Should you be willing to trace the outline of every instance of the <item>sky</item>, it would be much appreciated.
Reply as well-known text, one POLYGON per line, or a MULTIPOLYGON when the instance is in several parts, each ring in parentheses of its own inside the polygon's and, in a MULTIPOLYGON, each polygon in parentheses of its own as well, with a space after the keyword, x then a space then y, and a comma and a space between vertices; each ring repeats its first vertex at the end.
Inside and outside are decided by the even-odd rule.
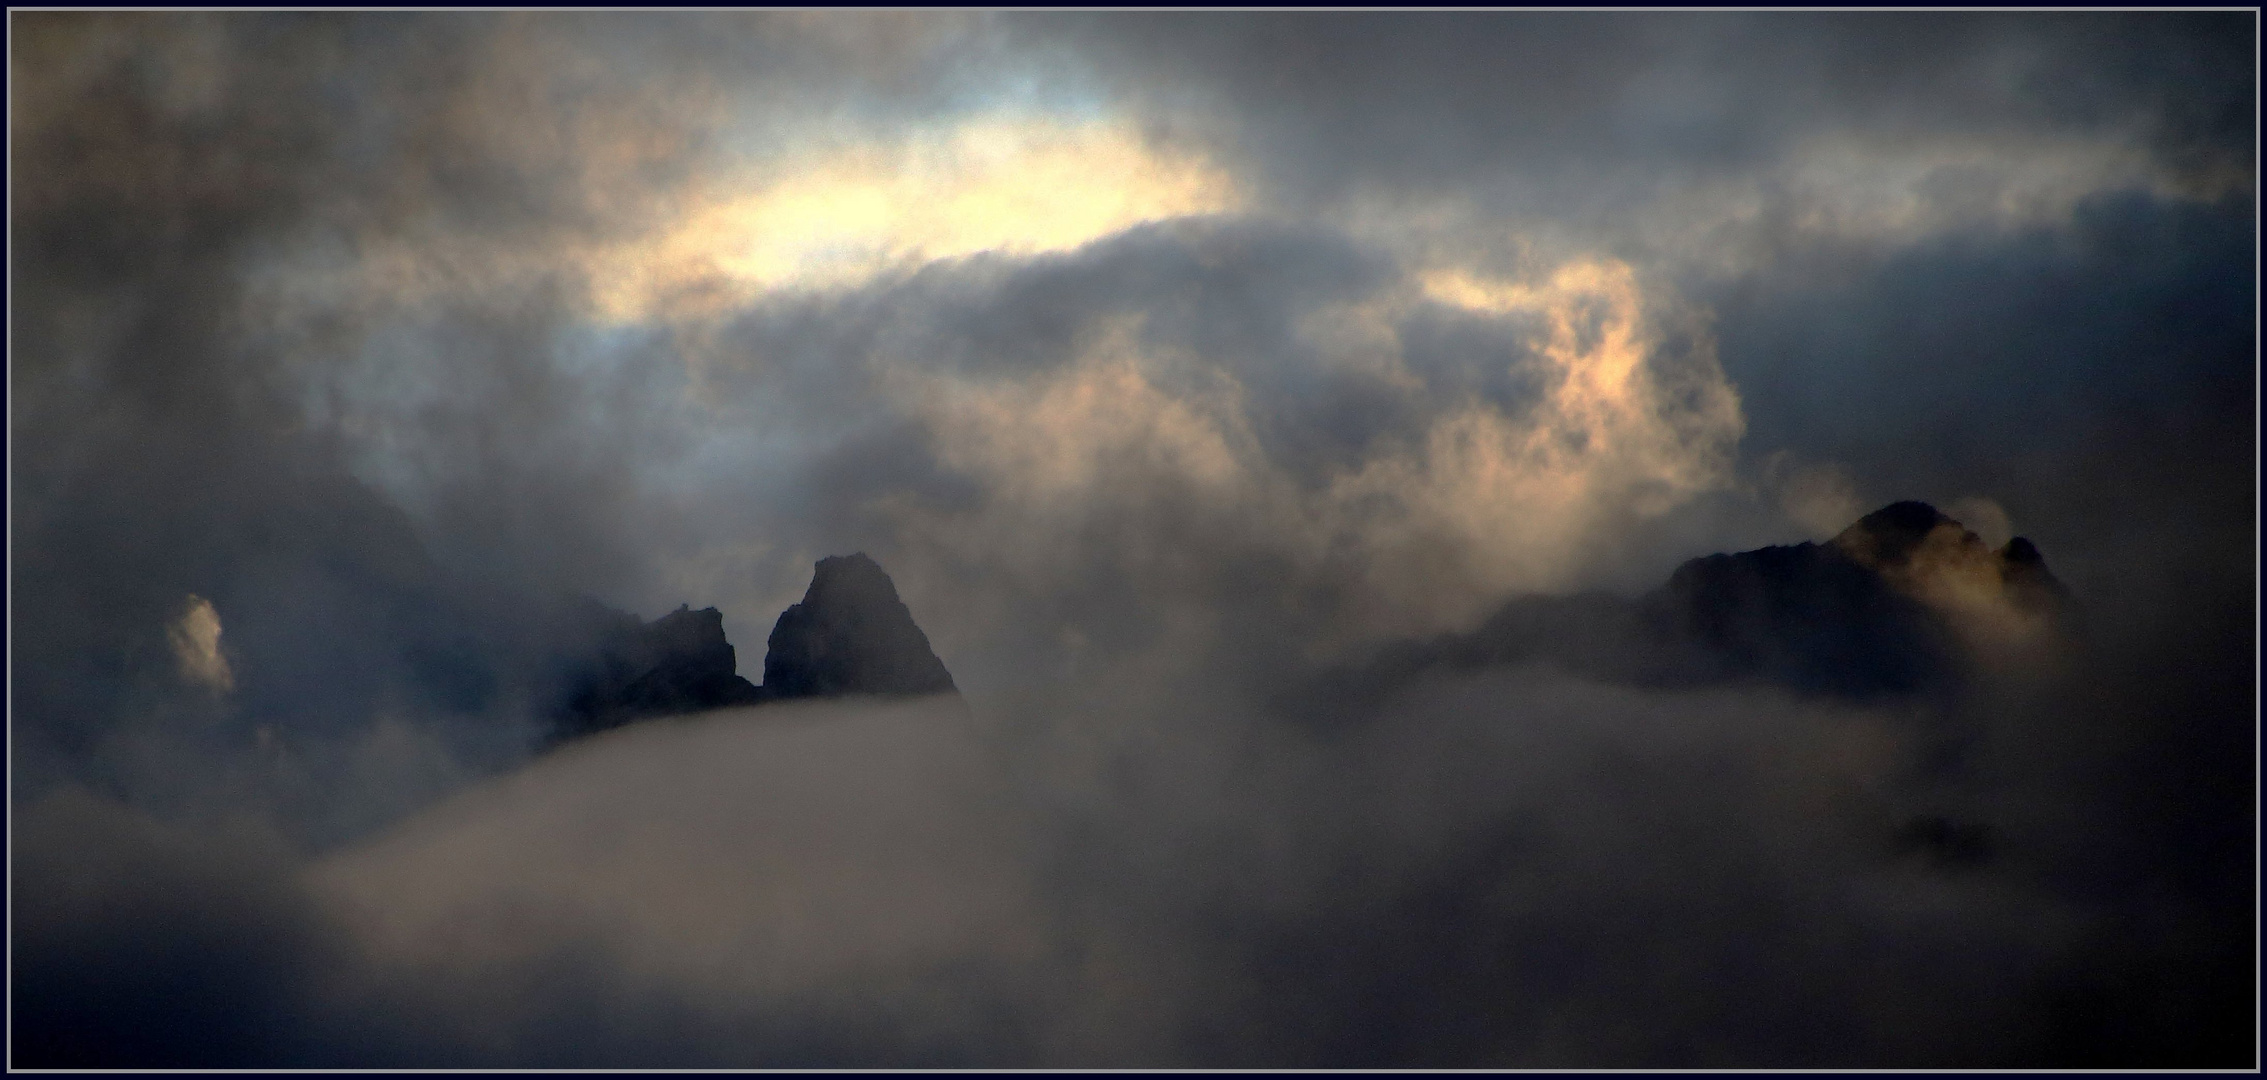
POLYGON ((10 13, 10 935, 15 1065, 2132 1066, 2256 1061, 2257 19, 2252 11, 2000 13, 107 13, 10 13), (2086 632, 2063 653, 1985 652, 1950 700, 1843 700, 1772 685, 1636 686, 1540 661, 1437 674, 1319 709, 1315 692, 1403 644, 1469 633, 1519 597, 1639 596, 1693 557, 1830 538, 1871 509, 1910 498, 1939 506, 1994 546, 2026 536, 2080 604, 2086 632), (719 608, 745 675, 820 557, 863 551, 882 564, 969 703, 836 701, 649 723, 540 755, 545 667, 581 597, 652 619, 683 605, 719 608), (1916 820, 1989 831, 1989 855, 1931 862, 1895 846, 1916 820))

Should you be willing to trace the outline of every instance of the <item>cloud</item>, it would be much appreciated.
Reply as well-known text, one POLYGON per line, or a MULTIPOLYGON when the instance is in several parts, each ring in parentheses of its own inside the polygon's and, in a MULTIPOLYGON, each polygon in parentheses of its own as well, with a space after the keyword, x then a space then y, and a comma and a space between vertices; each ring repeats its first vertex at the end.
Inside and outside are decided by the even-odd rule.
POLYGON ((1945 509, 1948 515, 1960 521, 1978 534, 1987 546, 1995 548, 2002 546, 2016 535, 2010 517, 2004 508, 1992 500, 1981 496, 1969 496, 1950 502, 1945 509))
POLYGON ((508 976, 566 947, 592 946, 625 977, 746 1013, 811 994, 842 995, 842 1010, 871 990, 930 976, 966 959, 999 964, 1028 963, 1050 932, 1032 902, 1011 794, 954 702, 942 705, 782 706, 756 713, 644 724, 578 744, 502 781, 432 808, 375 842, 331 855, 311 869, 310 886, 344 909, 372 963, 458 988, 467 1024, 500 1023, 526 1007, 508 976))
POLYGON ((1237 202, 1232 180, 1201 159, 1151 148, 1125 122, 1071 122, 1043 115, 986 117, 894 144, 835 147, 766 164, 756 176, 708 181, 717 190, 687 196, 692 207, 654 238, 592 255, 595 300, 603 317, 625 319, 678 310, 667 297, 690 293, 704 298, 709 311, 727 311, 770 289, 842 287, 893 268, 993 251, 1022 255, 1070 249, 1145 222, 1231 210, 1237 202))
POLYGON ((255 821, 240 819, 215 829, 171 826, 75 787, 14 808, 12 955, 11 1065, 63 1067, 231 1067, 288 1059, 307 1019, 304 976, 328 967, 321 919, 289 888, 287 847, 255 821))
POLYGON ((1589 228, 1649 202, 1705 192, 1715 215, 1742 204, 1810 201, 1894 218, 1898 201, 1927 196, 1928 178, 1944 165, 1970 160, 2013 182, 2007 193, 2061 189, 2073 182, 2120 185, 2139 171, 2198 177, 2245 169, 2225 140, 2248 121, 2226 19, 1967 16, 1872 20, 1833 14, 1662 19, 1618 13, 1530 13, 1483 18, 1350 13, 1291 21, 1261 15, 1163 16, 1137 23, 1073 15, 1027 17, 1010 25, 1038 41, 1072 40, 1118 91, 1235 150, 1280 198, 1326 202, 1389 192, 1420 199, 1465 198, 1524 215, 1581 215, 1589 228), (1782 93, 1790 79, 1813 89, 1807 96, 1782 93), (2067 95, 2050 99, 2037 91, 2052 84, 2067 95))
POLYGON ((234 688, 234 677, 220 648, 221 622, 211 603, 203 598, 191 594, 181 618, 167 628, 167 638, 179 663, 182 676, 186 681, 208 687, 217 692, 226 693, 234 688))
POLYGON ((74 1008, 63 976, 141 957, 182 957, 187 985, 271 1012, 232 1041, 196 1044, 178 1006, 130 995, 120 1011, 77 1014, 88 1039, 136 1023, 151 1060, 317 1064, 1038 1065, 1305 1063, 1547 1067, 1596 1062, 1641 1064, 2173 1060, 2201 1052, 2191 1003, 2084 1037, 2072 1033, 2091 1000, 2121 1011, 2171 1002, 2156 990, 2110 982, 2094 957, 2122 938, 2126 969, 2226 983, 2233 969, 2178 960, 2229 931, 2191 900, 2146 903, 2094 883, 2129 861, 2115 786, 2074 773, 2098 751, 2078 746, 2136 720, 2089 682, 1945 718, 1906 704, 1850 708, 1749 687, 1667 692, 1608 686, 1538 666, 1447 673, 1409 686, 1331 734, 1212 698, 1204 715, 1157 715, 1132 668, 1090 672, 1080 713, 1032 730, 1024 703, 973 715, 934 703, 820 703, 652 722, 589 739, 529 768, 473 786, 380 833, 312 860, 281 860, 257 832, 167 829, 78 794, 25 822, 39 902, 21 915, 20 958, 43 1016, 74 1008), (1989 830, 1989 854, 1954 864, 1914 854, 1900 839, 1918 819, 1989 830), (115 936, 127 897, 157 913, 158 944, 115 936), (254 949, 226 943, 262 924, 296 927, 254 949), (2049 731, 2069 749, 2041 757, 2031 743, 2049 731), (99 857, 118 864, 106 875, 70 868, 99 857), (150 837, 122 845, 91 823, 150 837), (1948 773, 1947 744, 1970 748, 1948 773))
POLYGON ((1847 468, 1831 463, 1799 463, 1792 461, 1784 450, 1767 457, 1763 465, 1764 485, 1776 489, 1778 500, 1787 516, 1804 527, 1814 539, 1824 539, 1838 532, 1867 511, 1867 505, 1855 492, 1855 479, 1847 468))
MULTIPOLYGON (((995 563, 998 573, 1064 588, 1085 570, 1050 561, 1081 548, 1064 542, 1094 521, 1111 520, 1124 556, 1170 575, 1171 532, 1188 530, 1276 561, 1306 589, 1346 590, 1343 631, 1357 636, 1454 625, 1512 590, 1567 588, 1595 572, 1598 537, 1727 485, 1741 422, 1737 395, 1722 378, 1705 337, 1680 323, 1677 305, 1644 295, 1629 267, 1608 262, 1562 267, 1535 285, 1443 273, 1422 279, 1386 277, 1364 291, 1303 289, 1284 296, 1283 310, 1224 350, 1205 312, 1172 297, 1124 311, 1130 296, 1039 311, 1070 331, 1031 368, 963 371, 888 353, 867 355, 882 389, 929 434, 936 467, 974 483, 980 502, 956 509, 901 499, 878 506, 900 538, 924 533, 951 547, 953 560, 995 563), (1293 440, 1341 417, 1372 427, 1368 440, 1325 444, 1319 461, 1293 440), (1439 344, 1444 331, 1471 336, 1484 348, 1439 344), (1303 372, 1291 366, 1317 354, 1331 358, 1303 372)), ((1227 227, 1131 238, 1080 256, 1097 274, 1138 281, 1177 261, 1202 259, 1225 287, 1247 287, 1282 258, 1227 227)), ((981 355, 967 328, 1024 316, 1018 288, 955 292, 951 322, 896 306, 895 317, 923 324, 928 355, 981 355)))
POLYGON ((1373 464, 1348 480, 1337 494, 1354 502, 1383 496, 1405 498, 1422 516, 1447 520, 1461 541, 1486 552, 1476 577, 1494 589, 1557 590, 1576 580, 1568 568, 1610 507, 1652 517, 1725 483, 1731 454, 1743 430, 1737 394, 1723 379, 1704 337, 1681 356, 1669 352, 1658 319, 1667 305, 1648 305, 1626 263, 1577 262, 1555 270, 1539 288, 1440 271, 1421 279, 1430 299, 1494 317, 1533 313, 1548 327, 1529 341, 1543 368, 1544 395, 1516 420, 1490 408, 1466 406, 1441 419, 1427 436, 1422 462, 1390 461, 1373 464))
POLYGON ((1802 15, 1489 14, 31 14, 13 20, 12 745, 18 816, 16 1047, 43 1060, 377 1065, 2135 1063, 2238 1060, 2250 977, 2254 525, 2253 74, 2241 13, 1802 15), (2079 597, 2095 642, 2067 666, 1997 652, 1975 697, 1911 710, 1851 709, 1753 687, 1646 692, 1544 667, 1475 670, 1311 711, 1320 675, 1396 642, 1470 625, 1519 593, 1650 589, 1687 557, 1828 535, 1882 501, 1957 506, 1979 532, 2022 529, 2079 597), (574 646, 574 593, 647 614, 715 603, 745 657, 824 555, 860 549, 886 566, 974 709, 964 738, 911 713, 772 714, 649 727, 529 766, 549 665, 574 646), (1989 836, 1982 860, 1899 855, 1904 836, 1989 836))

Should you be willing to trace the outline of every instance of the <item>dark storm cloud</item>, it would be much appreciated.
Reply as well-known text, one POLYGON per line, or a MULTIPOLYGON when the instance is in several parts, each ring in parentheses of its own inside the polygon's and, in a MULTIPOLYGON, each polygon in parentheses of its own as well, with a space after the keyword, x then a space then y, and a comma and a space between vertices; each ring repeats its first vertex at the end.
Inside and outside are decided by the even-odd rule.
POLYGON ((2247 15, 2193 12, 2176 18, 2106 13, 2038 15, 1863 13, 1706 14, 1194 13, 1127 21, 1095 16, 1030 16, 1009 25, 1042 40, 1072 41, 1120 91, 1153 102, 1252 159, 1274 185, 1323 198, 1372 182, 1531 200, 1534 207, 1620 208, 1679 184, 1759 170, 1821 133, 1896 141, 2138 128, 2154 149, 2189 163, 2244 166, 2241 149, 2251 122, 2247 15))
POLYGON ((2253 332, 2245 316, 2254 286, 2249 209, 2167 205, 2134 196, 2090 201, 2065 229, 2038 229, 1988 241, 1950 237, 1889 252, 1829 248, 1790 259, 1712 297, 1729 372, 1744 391, 1754 440, 1862 463, 1877 491, 1943 492, 1961 483, 1993 491, 2052 548, 2081 543, 2087 530, 2123 525, 2100 510, 2049 509, 2050 501, 2099 498, 2104 489, 2153 505, 2132 505, 2126 520, 2161 519, 2177 500, 2199 527, 2244 529, 2255 460, 2238 451, 2250 437, 2253 332), (2103 478, 2087 492, 2065 492, 2055 473, 2103 478), (2040 522, 2048 513, 2088 517, 2040 522))
MULTIPOLYGON (((15 1064, 416 1065, 2027 1065, 2240 1063, 2251 1003, 2252 406, 2252 15, 83 15, 13 15, 12 416, 15 1064), (2077 591, 2097 636, 2069 671, 1997 668, 1954 704, 1839 702, 1756 685, 1647 690, 1542 665, 1433 675, 1316 718, 1297 703, 1398 636, 1468 628, 1518 591, 1653 587, 1684 557, 1789 540, 1818 525, 1790 508, 1842 477, 1862 501, 1994 499, 2077 591), (576 591, 644 612, 718 603, 744 668, 818 556, 862 549, 886 567, 973 707, 965 738, 870 708, 655 724, 523 766, 576 591), (1140 135, 1074 144, 1143 177, 1036 171, 1051 185, 1211 192, 1059 242, 974 248, 757 285, 675 265, 659 236, 753 244, 712 207, 808 169, 855 209, 859 164, 935 127, 1037 113, 1140 135), (230 684, 192 677, 176 643, 189 596, 210 601, 230 684)), ((933 201, 999 191, 946 170, 933 201)))

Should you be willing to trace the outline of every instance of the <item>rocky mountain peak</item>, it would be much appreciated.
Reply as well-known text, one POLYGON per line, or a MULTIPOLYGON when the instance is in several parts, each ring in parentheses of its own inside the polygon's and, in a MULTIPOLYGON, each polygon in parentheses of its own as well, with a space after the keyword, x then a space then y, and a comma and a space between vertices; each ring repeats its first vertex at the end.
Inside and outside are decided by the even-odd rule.
MULTIPOLYGON (((1879 568, 1904 564, 1934 533, 1947 528, 1960 535, 1949 537, 1953 542, 1974 536, 1959 523, 1925 502, 1908 500, 1894 503, 1865 516, 1832 539, 1831 544, 1862 565, 1879 568)), ((1980 547, 1980 537, 1974 541, 1980 547)))
POLYGON ((2067 590, 2047 569, 2043 556, 2030 540, 2017 536, 1995 551, 1961 523, 1923 502, 1905 501, 1889 505, 1859 520, 1830 541, 1830 546, 1855 563, 1879 573, 1904 592, 1942 606, 1974 603, 1998 594, 2017 608, 2035 613, 2054 611, 2067 597, 2067 590))
POLYGON ((1386 647, 1375 662, 1327 677, 1322 695, 1301 705, 1320 715, 1336 715, 1344 700, 1372 700, 1433 667, 1472 668, 1546 660, 1587 677, 1636 686, 1693 686, 1753 680, 1812 694, 1864 699, 1950 692, 1986 659, 1980 648, 2005 656, 2008 641, 2051 647, 2079 628, 2076 605, 2030 541, 2018 538, 1994 551, 1964 526, 1924 502, 1894 502, 1853 524, 1833 539, 1704 556, 1682 563, 1662 586, 1633 599, 1603 593, 1512 598, 1476 630, 1386 647))
POLYGON ((921 694, 954 691, 953 681, 882 568, 864 553, 820 559, 803 601, 783 611, 768 640, 764 669, 764 690, 773 697, 853 694, 921 694))
POLYGON ((586 653, 568 661, 573 674, 556 719, 560 739, 607 729, 641 719, 798 698, 857 694, 908 695, 953 692, 956 685, 879 564, 862 553, 820 559, 804 599, 782 613, 769 639, 760 686, 736 673, 736 652, 724 634, 722 613, 714 607, 695 610, 686 605, 649 623, 593 604, 585 620, 598 629, 586 653))

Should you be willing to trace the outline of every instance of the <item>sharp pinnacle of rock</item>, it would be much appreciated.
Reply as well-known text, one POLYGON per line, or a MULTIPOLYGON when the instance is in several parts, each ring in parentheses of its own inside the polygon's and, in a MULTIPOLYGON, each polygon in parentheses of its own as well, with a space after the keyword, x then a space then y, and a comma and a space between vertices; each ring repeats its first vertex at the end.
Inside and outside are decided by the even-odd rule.
POLYGON ((907 695, 955 691, 951 676, 899 597, 889 576, 870 558, 860 553, 821 559, 804 599, 783 612, 770 636, 764 664, 763 691, 775 698, 854 694, 907 695))
POLYGON ((713 607, 694 611, 685 607, 644 625, 631 616, 596 608, 593 616, 607 624, 593 654, 578 663, 580 673, 557 716, 559 738, 609 729, 641 718, 750 704, 762 699, 759 689, 736 674, 736 653, 723 634, 721 613, 713 607))
POLYGON ((570 661, 573 676, 555 718, 554 738, 570 738, 657 716, 675 715, 789 699, 851 695, 893 696, 956 692, 954 682, 881 567, 862 553, 821 559, 804 599, 782 613, 769 639, 762 686, 752 684, 736 672, 736 651, 726 638, 718 609, 684 607, 649 623, 591 603, 585 617, 598 629, 589 652, 570 661))

